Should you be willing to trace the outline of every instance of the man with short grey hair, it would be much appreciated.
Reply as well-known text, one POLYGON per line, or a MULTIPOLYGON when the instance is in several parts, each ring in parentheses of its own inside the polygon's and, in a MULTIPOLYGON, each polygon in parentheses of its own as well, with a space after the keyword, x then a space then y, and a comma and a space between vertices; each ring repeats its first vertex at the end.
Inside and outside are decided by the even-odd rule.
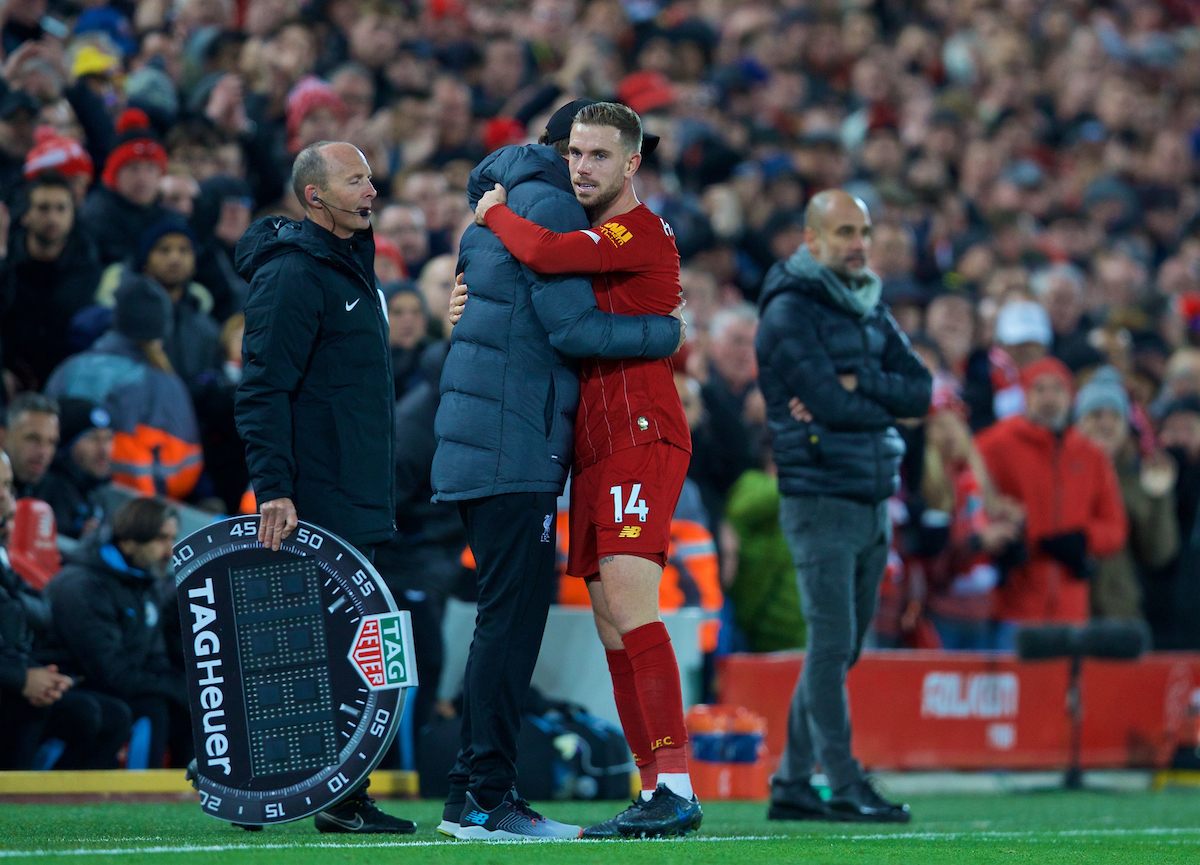
POLYGON ((892 539, 887 500, 897 492, 904 442, 894 426, 898 418, 922 417, 929 410, 932 378, 881 300, 882 280, 865 266, 871 243, 871 221, 864 204, 844 191, 832 190, 816 194, 806 210, 805 245, 768 272, 760 302, 761 320, 756 342, 760 385, 766 401, 782 500, 779 518, 794 559, 808 627, 806 662, 790 708, 786 751, 773 782, 769 819, 908 822, 908 807, 885 800, 867 780, 851 752, 851 728, 845 692, 846 671, 857 661, 873 614, 892 539), (834 796, 825 804, 811 785, 811 773, 819 760, 834 796))
MULTIPOLYGON (((293 165, 292 186, 307 215, 301 223, 274 215, 252 224, 238 244, 235 257, 239 273, 250 285, 243 342, 243 375, 237 391, 234 416, 245 447, 251 482, 261 515, 259 542, 276 550, 302 519, 337 533, 373 563, 376 549, 391 539, 395 531, 394 389, 386 307, 374 275, 374 242, 369 218, 376 194, 367 160, 357 148, 347 142, 318 142, 299 152, 293 165)), ((363 785, 339 804, 316 815, 316 827, 323 832, 412 834, 417 824, 388 815, 374 806, 363 785)))

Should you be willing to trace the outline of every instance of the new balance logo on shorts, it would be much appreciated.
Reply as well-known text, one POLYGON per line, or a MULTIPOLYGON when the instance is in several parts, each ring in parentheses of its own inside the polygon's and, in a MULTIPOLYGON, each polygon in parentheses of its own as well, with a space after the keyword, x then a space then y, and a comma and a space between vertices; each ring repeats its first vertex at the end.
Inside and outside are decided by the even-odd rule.
POLYGON ((473 810, 460 820, 462 822, 468 822, 477 825, 482 825, 486 823, 488 819, 488 813, 480 810, 473 810))
POLYGON ((618 536, 620 538, 637 538, 640 536, 641 528, 640 526, 622 526, 618 536))
POLYGON ((553 514, 549 514, 544 518, 543 525, 543 531, 540 540, 541 543, 550 543, 551 541, 550 529, 554 516, 553 514))

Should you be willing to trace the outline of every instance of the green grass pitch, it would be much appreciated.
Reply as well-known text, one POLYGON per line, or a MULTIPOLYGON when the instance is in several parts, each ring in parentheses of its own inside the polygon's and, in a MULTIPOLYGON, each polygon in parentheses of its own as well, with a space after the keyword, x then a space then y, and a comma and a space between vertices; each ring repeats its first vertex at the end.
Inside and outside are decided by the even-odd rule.
MULTIPOLYGON (((913 823, 894 827, 854 824, 779 823, 766 821, 764 803, 707 802, 702 832, 684 839, 643 842, 574 842, 515 844, 482 844, 441 839, 434 830, 440 816, 439 802, 381 801, 384 810, 419 821, 417 835, 397 838, 318 835, 309 819, 249 833, 203 815, 197 804, 0 805, 0 863, 49 860, 144 865, 300 865, 402 862, 474 865, 517 865, 551 863, 754 865, 761 863, 903 863, 907 865, 967 865, 971 863, 1135 863, 1200 863, 1200 792, 1185 790, 1156 793, 1043 793, 912 797, 913 823)), ((587 823, 611 816, 619 803, 542 803, 543 812, 559 820, 587 823)))

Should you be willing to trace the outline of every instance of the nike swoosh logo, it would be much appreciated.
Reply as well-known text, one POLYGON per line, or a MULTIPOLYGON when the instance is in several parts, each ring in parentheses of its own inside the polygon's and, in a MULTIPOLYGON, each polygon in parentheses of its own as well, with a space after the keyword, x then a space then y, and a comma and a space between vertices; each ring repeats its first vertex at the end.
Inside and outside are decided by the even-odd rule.
POLYGON ((350 831, 356 831, 362 828, 364 824, 364 820, 361 814, 356 814, 353 822, 344 820, 326 812, 324 816, 330 821, 350 831))
POLYGON ((361 298, 360 299, 356 299, 353 303, 347 302, 345 308, 347 312, 351 311, 357 304, 361 298))

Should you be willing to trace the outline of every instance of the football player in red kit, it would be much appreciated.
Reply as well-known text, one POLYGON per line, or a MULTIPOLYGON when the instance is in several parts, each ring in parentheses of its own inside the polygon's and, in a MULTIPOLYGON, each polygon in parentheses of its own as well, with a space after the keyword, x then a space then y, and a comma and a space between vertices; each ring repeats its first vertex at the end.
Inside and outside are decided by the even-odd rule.
MULTIPOLYGON (((670 524, 689 465, 692 440, 668 360, 583 360, 580 371, 581 395, 575 431, 575 456, 570 512, 569 574, 587 579, 597 629, 607 654, 619 716, 642 777, 643 794, 626 812, 584 831, 584 837, 650 837, 685 834, 700 826, 702 812, 692 790, 686 759, 686 733, 678 668, 669 636, 658 611, 659 584, 669 543, 670 524)), ((632 181, 641 161, 642 130, 639 115, 621 104, 595 103, 580 109, 571 128, 567 155, 574 189, 590 220, 592 228, 558 235, 518 216, 505 206, 502 186, 485 194, 476 207, 476 221, 489 227, 517 259, 538 273, 594 273, 593 285, 600 310, 622 314, 671 313, 680 303, 679 256, 670 226, 637 200, 632 181)))

